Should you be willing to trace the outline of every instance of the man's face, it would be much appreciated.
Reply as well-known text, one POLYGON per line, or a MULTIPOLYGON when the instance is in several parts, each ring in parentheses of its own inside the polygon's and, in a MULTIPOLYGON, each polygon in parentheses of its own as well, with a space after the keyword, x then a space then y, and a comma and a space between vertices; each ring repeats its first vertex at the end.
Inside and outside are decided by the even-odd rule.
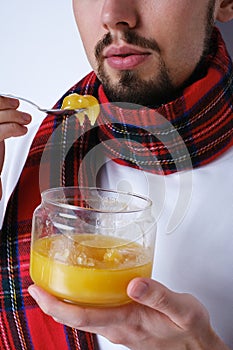
POLYGON ((74 13, 87 56, 92 67, 99 77, 110 100, 115 101, 132 102, 142 104, 158 104, 169 98, 191 75, 202 58, 209 44, 209 38, 212 29, 215 9, 215 0, 101 0, 73 0, 74 13))

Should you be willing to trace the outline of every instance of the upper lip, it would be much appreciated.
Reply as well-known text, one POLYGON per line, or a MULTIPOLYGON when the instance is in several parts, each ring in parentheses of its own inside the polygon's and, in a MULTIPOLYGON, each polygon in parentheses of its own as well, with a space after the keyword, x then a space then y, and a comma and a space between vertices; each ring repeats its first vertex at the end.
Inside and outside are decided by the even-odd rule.
POLYGON ((114 56, 123 56, 134 55, 138 55, 149 54, 149 52, 147 51, 143 51, 139 49, 133 48, 129 46, 122 46, 120 47, 112 46, 107 49, 103 53, 104 58, 108 58, 114 56))

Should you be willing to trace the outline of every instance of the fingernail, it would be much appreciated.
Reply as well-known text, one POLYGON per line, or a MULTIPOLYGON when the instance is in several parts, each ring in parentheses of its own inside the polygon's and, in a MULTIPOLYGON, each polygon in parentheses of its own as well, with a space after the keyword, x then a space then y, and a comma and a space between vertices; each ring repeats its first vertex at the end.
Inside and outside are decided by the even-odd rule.
POLYGON ((12 97, 9 101, 10 106, 14 108, 17 107, 18 107, 19 103, 20 102, 16 99, 12 99, 12 97))
POLYGON ((31 118, 31 116, 29 114, 23 113, 22 116, 23 121, 28 122, 30 122, 31 118))
POLYGON ((148 284, 144 282, 137 282, 136 285, 134 285, 130 291, 130 296, 136 299, 139 299, 147 292, 148 288, 148 284))
POLYGON ((36 302, 38 302, 39 298, 38 294, 34 287, 33 286, 29 286, 28 291, 30 295, 31 295, 33 299, 35 299, 36 302))

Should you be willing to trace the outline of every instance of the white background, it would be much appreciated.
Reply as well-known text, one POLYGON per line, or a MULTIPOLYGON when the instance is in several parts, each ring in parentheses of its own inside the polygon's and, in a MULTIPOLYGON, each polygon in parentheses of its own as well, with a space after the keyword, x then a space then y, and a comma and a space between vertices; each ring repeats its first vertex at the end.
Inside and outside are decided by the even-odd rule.
POLYGON ((78 33, 73 15, 71 0, 20 0, 1 0, 0 11, 0 92, 6 92, 13 93, 30 98, 39 104, 46 107, 54 104, 59 96, 63 94, 66 90, 90 70, 78 33))

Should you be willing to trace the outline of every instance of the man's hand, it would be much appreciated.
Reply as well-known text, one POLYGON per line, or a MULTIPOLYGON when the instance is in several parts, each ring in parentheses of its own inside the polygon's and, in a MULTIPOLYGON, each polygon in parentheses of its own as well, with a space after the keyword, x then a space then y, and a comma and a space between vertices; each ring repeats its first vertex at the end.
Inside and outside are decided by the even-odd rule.
POLYGON ((139 278, 130 281, 127 292, 133 302, 120 307, 110 308, 87 308, 62 302, 35 285, 29 286, 29 292, 45 313, 53 317, 56 321, 74 328, 102 335, 110 340, 111 342, 124 345, 133 350, 212 350, 229 350, 227 346, 222 343, 211 327, 208 312, 200 302, 192 296, 188 294, 182 294, 173 292, 154 280, 139 278))
MULTIPOLYGON (((0 97, 0 175, 2 170, 4 159, 5 150, 4 143, 4 139, 11 137, 21 136, 27 133, 27 128, 25 125, 29 124, 31 120, 31 116, 26 113, 18 111, 17 109, 19 105, 19 101, 16 99, 8 98, 4 97, 0 97)), ((2 189, 1 178, 0 181, 0 200, 2 196, 2 189)))

